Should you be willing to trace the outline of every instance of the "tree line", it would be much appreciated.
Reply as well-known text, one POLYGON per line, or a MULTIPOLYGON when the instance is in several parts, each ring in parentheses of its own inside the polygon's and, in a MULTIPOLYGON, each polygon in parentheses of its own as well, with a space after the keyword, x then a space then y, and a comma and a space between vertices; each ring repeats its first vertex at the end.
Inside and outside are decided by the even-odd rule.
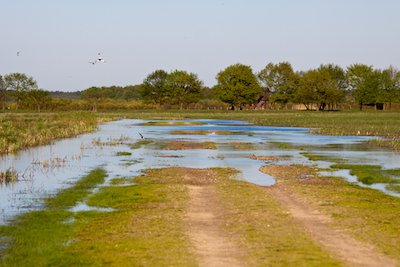
POLYGON ((95 111, 99 108, 103 109, 134 108, 216 108, 243 109, 278 109, 287 107, 294 104, 303 106, 306 110, 334 110, 347 105, 352 106, 357 105, 359 109, 369 106, 373 106, 377 109, 390 109, 393 103, 400 103, 400 71, 392 66, 385 69, 376 69, 371 66, 363 64, 353 64, 344 69, 336 64, 326 64, 307 71, 295 71, 289 62, 268 63, 260 72, 254 72, 250 66, 239 64, 231 65, 220 71, 216 76, 216 85, 210 88, 203 85, 197 74, 181 70, 176 70, 169 72, 162 70, 156 70, 148 75, 140 85, 100 87, 91 87, 78 93, 81 101, 69 99, 60 100, 56 98, 54 92, 51 99, 49 92, 38 89, 36 81, 32 78, 20 73, 12 73, 0 78, 0 100, 4 109, 7 98, 11 98, 17 107, 22 105, 39 109, 51 106, 52 101, 60 107, 68 103, 76 109, 91 109, 95 111))

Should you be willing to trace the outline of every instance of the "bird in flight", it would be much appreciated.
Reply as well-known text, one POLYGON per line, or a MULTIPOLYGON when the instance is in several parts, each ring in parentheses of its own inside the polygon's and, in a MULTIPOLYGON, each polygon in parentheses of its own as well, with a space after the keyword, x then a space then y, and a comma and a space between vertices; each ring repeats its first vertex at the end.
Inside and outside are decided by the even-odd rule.
POLYGON ((20 56, 20 51, 17 51, 17 56, 20 56))
POLYGON ((97 63, 106 63, 106 62, 101 55, 101 53, 98 53, 98 55, 97 59, 93 61, 89 61, 90 64, 95 65, 97 63))

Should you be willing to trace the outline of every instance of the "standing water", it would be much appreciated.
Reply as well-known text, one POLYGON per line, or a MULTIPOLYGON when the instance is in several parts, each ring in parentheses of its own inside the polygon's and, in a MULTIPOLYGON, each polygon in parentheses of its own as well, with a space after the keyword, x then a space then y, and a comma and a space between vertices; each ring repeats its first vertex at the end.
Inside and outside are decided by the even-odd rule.
MULTIPOLYGON (((352 164, 368 164, 379 165, 383 168, 392 169, 400 168, 400 155, 389 151, 377 151, 359 150, 360 145, 369 137, 346 137, 315 135, 309 133, 309 129, 303 128, 256 126, 240 121, 216 120, 189 120, 156 124, 161 121, 123 120, 102 124, 97 132, 55 142, 49 145, 27 149, 16 154, 3 156, 0 161, 0 171, 8 174, 9 179, 0 183, 0 224, 4 224, 15 215, 33 209, 40 209, 43 205, 43 198, 56 193, 61 189, 71 186, 78 179, 96 167, 103 167, 108 174, 105 184, 114 178, 131 178, 141 174, 143 170, 150 168, 177 167, 205 168, 216 167, 225 167, 239 170, 238 178, 258 185, 267 186, 274 184, 274 178, 260 172, 259 168, 267 164, 291 164, 314 165, 327 168, 332 164, 328 160, 310 161, 307 157, 303 156, 303 152, 322 154, 326 156, 347 158, 352 164), (174 150, 162 149, 170 142, 176 141, 196 143, 209 142, 216 143, 218 149, 200 149, 174 150), (142 146, 134 145, 140 141, 142 146), (272 163, 268 158, 274 159, 272 163)), ((358 178, 350 175, 349 171, 343 170, 336 173, 324 173, 338 175, 356 183, 358 178)), ((386 189, 385 184, 368 185, 393 195, 397 194, 386 189)), ((81 204, 73 210, 89 208, 81 204)))

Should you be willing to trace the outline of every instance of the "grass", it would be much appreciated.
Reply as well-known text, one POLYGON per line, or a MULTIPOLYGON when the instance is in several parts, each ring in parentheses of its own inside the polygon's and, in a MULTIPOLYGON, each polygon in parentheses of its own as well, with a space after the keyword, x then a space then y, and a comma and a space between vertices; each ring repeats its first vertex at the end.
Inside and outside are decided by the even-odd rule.
POLYGON ((291 218, 288 211, 278 203, 268 193, 264 188, 242 181, 231 179, 232 171, 224 169, 218 169, 217 187, 224 207, 226 211, 224 216, 226 221, 226 228, 230 235, 243 247, 248 251, 250 260, 252 266, 338 266, 341 264, 330 257, 326 251, 322 250, 318 244, 313 241, 300 225, 291 218))
POLYGON ((133 154, 131 152, 123 151, 118 151, 116 154, 116 156, 129 156, 133 154))
POLYGON ((168 141, 170 142, 166 142, 165 150, 180 150, 199 149, 217 149, 217 146, 215 142, 198 142, 180 141, 168 141))
POLYGON ((141 140, 134 143, 134 144, 130 146, 133 149, 138 149, 142 147, 148 145, 153 144, 156 142, 149 140, 141 140))
POLYGON ((308 152, 301 152, 300 154, 312 161, 325 161, 339 163, 344 161, 344 159, 334 157, 327 155, 321 155, 308 152))
POLYGON ((358 180, 364 184, 370 185, 376 183, 400 183, 400 169, 396 169, 384 170, 379 166, 373 165, 365 165, 343 164, 335 164, 330 167, 336 169, 349 169, 351 175, 357 176, 358 180))
POLYGON ((111 119, 107 116, 98 117, 94 114, 86 112, 73 112, 69 113, 57 113, 37 114, 33 113, 23 114, 0 114, 0 154, 13 153, 25 148, 34 146, 47 144, 56 139, 70 137, 97 129, 97 124, 102 121, 109 120, 111 119))
POLYGON ((97 206, 115 208, 115 212, 98 215, 91 217, 83 216, 77 219, 76 225, 78 229, 76 237, 79 241, 71 246, 70 250, 74 253, 82 253, 88 258, 93 266, 195 266, 194 257, 190 251, 190 245, 185 232, 183 221, 188 196, 184 185, 177 183, 176 170, 172 169, 150 170, 144 175, 133 180, 137 185, 120 187, 103 187, 99 193, 90 197, 88 204, 97 206))
POLYGON ((253 143, 237 142, 230 142, 229 145, 231 145, 234 149, 239 150, 257 150, 257 148, 253 143))
POLYGON ((46 200, 47 208, 43 210, 29 212, 19 216, 8 226, 4 226, 0 228, 0 235, 11 237, 9 245, 4 252, 4 256, 0 260, 0 266, 72 266, 80 265, 85 262, 89 262, 79 253, 71 253, 68 249, 68 244, 74 240, 74 236, 75 228, 73 224, 66 222, 73 218, 73 214, 67 210, 88 195, 91 189, 104 181, 105 175, 104 170, 98 169, 88 174, 76 183, 76 185, 62 191, 57 195, 46 200))
POLYGON ((271 167, 266 167, 266 172, 278 178, 278 182, 286 186, 301 196, 309 206, 313 207, 322 212, 331 216, 333 220, 333 225, 338 228, 343 229, 360 240, 375 246, 385 254, 394 258, 400 261, 400 226, 399 222, 400 214, 400 198, 387 195, 380 191, 372 189, 361 187, 343 180, 339 178, 318 176, 315 169, 303 166, 273 166, 271 167), (305 174, 311 174, 308 179, 300 179, 305 174))
POLYGON ((90 189, 103 181, 106 173, 102 170, 95 170, 77 182, 75 186, 64 190, 47 200, 47 208, 40 211, 29 212, 20 216, 11 224, 0 228, 0 245, 10 245, 0 256, 0 266, 180 266, 195 266, 194 257, 190 251, 188 241, 184 231, 183 218, 186 206, 187 196, 184 185, 176 183, 176 170, 170 170, 153 170, 134 180, 136 185, 102 187, 99 192, 89 197, 88 203, 95 206, 113 208, 114 212, 105 212, 87 211, 75 213, 68 211, 70 207, 88 196, 90 189))

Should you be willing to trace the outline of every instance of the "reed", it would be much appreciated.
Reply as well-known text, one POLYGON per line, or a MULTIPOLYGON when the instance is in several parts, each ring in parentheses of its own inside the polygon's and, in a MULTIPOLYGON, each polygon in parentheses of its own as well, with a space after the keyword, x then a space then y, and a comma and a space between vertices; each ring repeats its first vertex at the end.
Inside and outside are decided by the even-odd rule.
POLYGON ((108 117, 104 116, 98 117, 94 114, 86 112, 74 112, 70 113, 58 113, 36 114, 32 113, 10 114, 0 114, 0 154, 13 153, 26 148, 41 145, 47 144, 54 140, 64 138, 75 136, 82 133, 90 132, 96 129, 99 122, 110 120, 108 117))

